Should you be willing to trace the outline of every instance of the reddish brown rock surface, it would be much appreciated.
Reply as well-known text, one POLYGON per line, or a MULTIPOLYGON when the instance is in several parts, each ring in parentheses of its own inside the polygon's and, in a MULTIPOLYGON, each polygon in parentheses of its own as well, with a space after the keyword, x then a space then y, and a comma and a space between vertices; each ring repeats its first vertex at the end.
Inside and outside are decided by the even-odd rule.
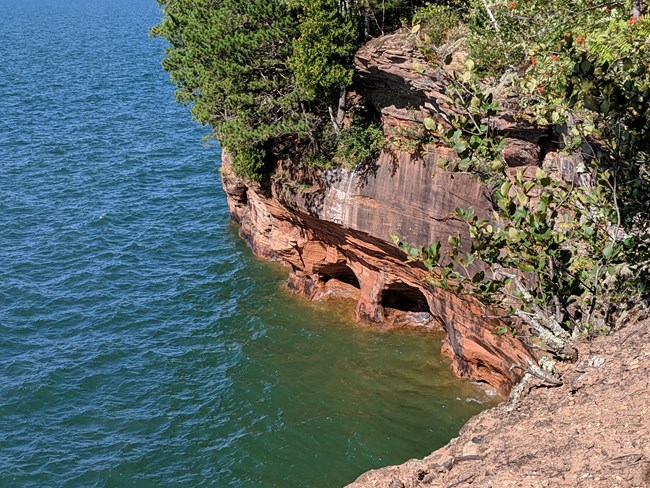
MULTIPOLYGON (((375 163, 349 172, 341 169, 325 171, 306 189, 291 167, 280 160, 276 173, 264 184, 245 182, 232 174, 227 155, 223 159, 222 178, 232 216, 240 225, 240 234, 258 256, 286 263, 291 269, 287 284, 291 289, 312 301, 343 297, 356 300, 355 316, 361 323, 379 327, 419 327, 446 331, 444 349, 452 358, 453 370, 460 376, 487 383, 505 395, 532 354, 517 338, 491 332, 499 325, 491 320, 477 301, 426 285, 427 270, 415 263, 406 263, 404 254, 390 242, 391 233, 414 245, 426 245, 466 231, 451 215, 456 207, 473 208, 478 215, 489 216, 491 210, 484 185, 468 174, 452 174, 438 168, 438 161, 455 157, 447 148, 426 146, 415 155, 398 149, 382 153, 375 163)), ((421 486, 645 486, 649 481, 647 381, 649 359, 647 322, 632 326, 622 342, 631 341, 623 354, 616 342, 621 335, 580 345, 580 361, 576 367, 564 366, 564 386, 552 390, 534 389, 510 415, 504 405, 479 415, 468 423, 458 439, 424 459, 367 473, 350 486, 357 488, 403 488, 421 486), (619 390, 619 381, 625 381, 625 392, 619 390)), ((451 110, 446 100, 444 75, 428 67, 407 33, 400 33, 372 40, 357 53, 355 85, 360 95, 370 102, 381 115, 384 131, 388 136, 421 129, 425 116, 441 119, 438 112, 451 110)), ((547 129, 528 126, 508 111, 508 95, 498 95, 503 111, 490 122, 508 140, 503 153, 509 173, 533 174, 540 165, 553 177, 571 182, 585 178, 580 158, 563 155, 552 145, 547 129)))
POLYGON ((240 234, 258 256, 287 263, 291 268, 289 287, 311 300, 345 297, 357 300, 355 312, 359 321, 377 326, 416 326, 447 331, 445 349, 452 358, 454 371, 461 376, 486 383, 505 394, 517 378, 509 366, 524 363, 530 353, 513 337, 496 335, 491 331, 497 326, 485 318, 478 303, 425 284, 426 270, 416 265, 405 263, 405 255, 390 242, 389 235, 395 233, 414 243, 425 244, 463 230, 448 216, 456 206, 469 206, 488 211, 480 182, 465 175, 454 175, 435 168, 436 153, 416 161, 406 154, 398 154, 396 159, 383 154, 375 173, 369 175, 341 172, 325 173, 321 189, 310 193, 291 193, 279 178, 265 192, 256 184, 247 184, 230 173, 227 155, 222 170, 222 178, 232 216, 240 225, 240 234))
MULTIPOLYGON (((384 121, 385 134, 394 135, 409 133, 418 133, 425 118, 429 117, 448 127, 447 120, 454 110, 448 92, 449 79, 444 70, 431 67, 417 47, 416 36, 408 31, 402 31, 373 39, 358 51, 355 58, 355 83, 359 90, 380 112, 384 121)), ((510 167, 540 164, 546 154, 549 135, 547 128, 531 126, 525 119, 524 115, 517 114, 518 107, 506 87, 496 88, 493 94, 500 105, 500 112, 488 121, 508 142, 502 156, 510 167)), ((467 53, 458 52, 453 55, 453 61, 445 70, 450 71, 457 70, 463 63, 467 53)))

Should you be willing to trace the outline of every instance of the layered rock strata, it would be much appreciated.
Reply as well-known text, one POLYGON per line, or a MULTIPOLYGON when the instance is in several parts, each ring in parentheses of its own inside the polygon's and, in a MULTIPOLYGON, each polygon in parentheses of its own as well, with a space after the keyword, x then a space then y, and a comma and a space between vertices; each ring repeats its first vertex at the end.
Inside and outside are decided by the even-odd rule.
POLYGON ((364 174, 339 171, 326 173, 319 188, 307 192, 277 178, 267 190, 256 184, 247 183, 233 175, 226 155, 222 169, 222 179, 232 217, 240 224, 240 234, 258 256, 288 264, 291 268, 288 286, 311 300, 345 296, 357 301, 355 312, 358 321, 383 326, 417 326, 446 331, 445 349, 452 357, 454 370, 458 375, 486 383, 505 394, 517 378, 510 365, 524 363, 530 352, 513 337, 492 333, 498 324, 483 317, 484 313, 478 303, 426 284, 427 271, 414 263, 407 263, 404 254, 389 241, 392 232, 414 243, 426 244, 463 230, 449 215, 456 206, 480 208, 488 211, 480 182, 465 175, 453 175, 435 167, 436 152, 422 159, 415 159, 407 153, 395 155, 382 154, 375 174, 364 174))
MULTIPOLYGON (((447 172, 439 168, 437 162, 455 157, 448 148, 427 145, 415 154, 398 149, 383 152, 374 164, 348 171, 341 169, 324 171, 313 185, 306 187, 290 177, 287 163, 280 162, 271 180, 263 184, 244 181, 232 173, 227 155, 223 156, 222 179, 232 217, 240 224, 240 234, 258 256, 290 265, 289 287, 311 300, 344 297, 356 300, 355 317, 362 323, 378 326, 413 326, 446 331, 444 349, 451 356, 454 371, 460 376, 489 384, 502 393, 507 393, 521 370, 511 366, 526 364, 532 353, 514 337, 492 333, 500 324, 487 317, 481 305, 471 298, 458 296, 426 283, 427 271, 416 263, 407 263, 405 254, 390 242, 392 233, 414 245, 426 245, 466 231, 462 224, 451 217, 456 207, 473 208, 478 215, 488 216, 491 210, 484 185, 471 175, 447 172)), ((380 112, 385 132, 389 134, 409 126, 417 127, 425 116, 438 117, 444 106, 444 78, 434 72, 414 70, 415 63, 426 64, 406 34, 396 34, 371 41, 356 56, 356 83, 360 94, 380 112)), ((523 126, 507 115, 501 115, 494 120, 508 138, 505 156, 509 165, 525 169, 539 165, 553 165, 554 172, 573 174, 570 163, 548 148, 546 130, 523 126)))

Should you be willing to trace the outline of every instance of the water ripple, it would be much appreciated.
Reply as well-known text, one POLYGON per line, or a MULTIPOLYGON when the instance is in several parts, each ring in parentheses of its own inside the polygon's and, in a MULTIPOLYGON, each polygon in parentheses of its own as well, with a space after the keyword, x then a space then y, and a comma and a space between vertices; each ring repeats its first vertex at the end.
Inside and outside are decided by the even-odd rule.
POLYGON ((252 257, 228 222, 228 212, 218 179, 219 148, 200 145, 205 130, 191 123, 186 110, 173 102, 173 89, 160 65, 164 45, 148 38, 148 28, 158 21, 155 0, 0 0, 3 16, 0 25, 0 209, 0 355, 0 487, 85 486, 333 486, 352 479, 363 470, 424 453, 454 436, 464 419, 484 406, 459 400, 478 393, 471 386, 452 379, 439 352, 439 341, 411 334, 385 334, 354 328, 349 323, 350 306, 314 308, 287 295, 279 285, 285 272, 252 257))

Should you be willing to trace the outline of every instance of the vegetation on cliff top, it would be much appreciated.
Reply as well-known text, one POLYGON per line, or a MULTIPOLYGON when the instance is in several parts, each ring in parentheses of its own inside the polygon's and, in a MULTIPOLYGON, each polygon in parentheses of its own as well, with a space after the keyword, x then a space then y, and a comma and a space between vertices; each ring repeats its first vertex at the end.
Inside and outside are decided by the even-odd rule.
POLYGON ((306 149, 315 157, 333 157, 337 147, 332 141, 347 131, 348 139, 356 133, 343 126, 346 109, 346 89, 352 82, 352 63, 354 53, 369 36, 383 33, 399 25, 401 19, 410 18, 417 0, 225 0, 158 0, 163 12, 162 22, 152 29, 152 34, 166 39, 170 43, 163 65, 176 85, 178 101, 190 106, 196 120, 211 127, 223 147, 231 154, 235 171, 240 175, 259 179, 270 159, 290 150, 304 154, 306 149), (324 130, 325 124, 331 124, 333 131, 324 130))
POLYGON ((402 244, 414 259, 421 259, 432 271, 433 284, 475 295, 506 321, 505 331, 535 336, 532 344, 564 357, 573 356, 572 336, 609 329, 629 304, 629 298, 646 294, 650 265, 650 219, 646 204, 650 190, 650 70, 650 19, 645 14, 647 6, 639 0, 503 0, 439 1, 424 5, 416 0, 249 0, 157 0, 163 9, 163 21, 151 31, 170 42, 164 64, 178 88, 178 101, 189 105, 196 120, 212 127, 224 148, 231 154, 235 173, 257 180, 277 158, 298 152, 303 161, 322 165, 333 160, 353 166, 375 158, 383 143, 381 131, 362 101, 349 108, 353 53, 370 37, 414 20, 413 31, 423 54, 447 79, 447 104, 455 108, 455 114, 442 114, 444 125, 425 118, 426 133, 456 149, 459 158, 446 167, 476 173, 493 189, 494 216, 480 220, 468 209, 458 209, 456 217, 467 222, 470 243, 452 235, 445 246, 435 243, 426 249, 402 244), (548 127, 555 150, 579 156, 581 177, 568 182, 553 181, 541 168, 534 176, 511 175, 503 159, 504 135, 491 122, 498 109, 494 94, 505 87, 517 104, 516 110, 529 124, 548 127), (455 48, 469 53, 463 70, 445 69, 455 48))

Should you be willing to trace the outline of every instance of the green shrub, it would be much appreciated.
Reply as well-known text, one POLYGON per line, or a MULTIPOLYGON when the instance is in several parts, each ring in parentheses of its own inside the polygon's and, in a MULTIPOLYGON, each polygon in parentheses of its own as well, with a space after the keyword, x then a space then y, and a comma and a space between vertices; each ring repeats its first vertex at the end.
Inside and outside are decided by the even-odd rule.
POLYGON ((448 5, 434 4, 428 4, 425 6, 415 11, 412 22, 415 27, 419 25, 422 33, 428 36, 428 43, 438 46, 448 40, 450 35, 461 23, 461 16, 457 8, 448 5))
POLYGON ((384 138, 383 131, 377 122, 367 122, 355 117, 351 125, 343 130, 338 138, 335 153, 335 160, 349 170, 371 163, 378 158, 380 152, 384 145, 384 138))
POLYGON ((431 283, 457 292, 473 294, 486 305, 485 315, 499 316, 510 326, 522 323, 529 327, 520 331, 525 337, 532 333, 535 345, 567 359, 574 356, 573 337, 614 328, 629 307, 647 298, 650 275, 650 213, 647 208, 650 190, 650 17, 630 17, 630 2, 615 1, 598 8, 587 2, 566 0, 509 2, 474 1, 469 37, 470 55, 465 72, 445 74, 449 88, 444 104, 454 108, 453 115, 442 114, 451 127, 437 127, 432 117, 424 120, 424 129, 434 129, 459 157, 446 168, 476 173, 491 189, 494 212, 488 220, 478 219, 470 209, 457 209, 455 217, 468 225, 464 243, 460 236, 450 236, 448 243, 416 248, 395 239, 411 260, 420 260, 431 272, 431 283), (501 153, 503 137, 489 120, 500 110, 488 93, 509 91, 509 102, 518 101, 519 116, 528 122, 550 127, 557 149, 583 156, 582 178, 571 183, 554 181, 540 169, 534 177, 508 174, 501 153))

